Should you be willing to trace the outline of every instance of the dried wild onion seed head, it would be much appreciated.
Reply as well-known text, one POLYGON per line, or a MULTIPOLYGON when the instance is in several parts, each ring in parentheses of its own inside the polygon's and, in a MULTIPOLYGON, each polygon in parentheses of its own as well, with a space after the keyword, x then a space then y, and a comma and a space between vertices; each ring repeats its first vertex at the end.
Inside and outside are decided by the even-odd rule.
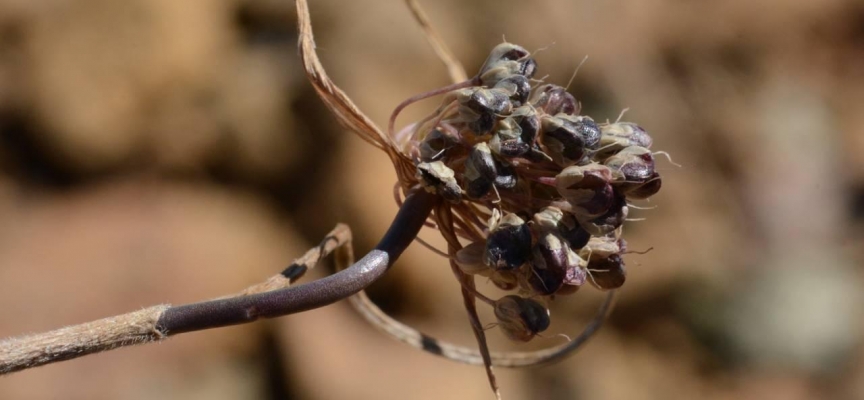
MULTIPOLYGON (((651 136, 642 128, 631 122, 597 124, 590 116, 582 115, 580 102, 562 86, 543 83, 532 89, 530 80, 536 70, 536 62, 524 48, 507 42, 495 47, 475 78, 447 94, 437 111, 414 126, 403 153, 412 157, 417 169, 416 178, 427 191, 439 194, 451 203, 453 226, 438 226, 449 231, 449 237, 461 236, 471 242, 453 255, 455 263, 464 274, 484 276, 501 290, 514 290, 525 297, 575 293, 587 281, 604 290, 619 287, 626 280, 622 255, 627 247, 621 236, 630 209, 627 201, 649 198, 661 188, 661 177, 655 170, 651 136)), ((548 326, 549 318, 545 305, 517 296, 507 296, 495 302, 496 315, 506 335, 515 340, 528 340, 548 326)))
POLYGON ((494 310, 499 326, 506 336, 512 340, 526 342, 531 340, 539 333, 544 331, 549 327, 550 323, 549 311, 546 307, 534 300, 524 298, 514 295, 508 295, 496 301, 494 305, 494 310))

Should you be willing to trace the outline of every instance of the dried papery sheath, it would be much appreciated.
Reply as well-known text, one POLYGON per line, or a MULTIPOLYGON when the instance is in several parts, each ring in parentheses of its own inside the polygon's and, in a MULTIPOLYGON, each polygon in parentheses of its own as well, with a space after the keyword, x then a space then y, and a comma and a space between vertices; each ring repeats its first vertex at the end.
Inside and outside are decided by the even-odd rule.
POLYGON ((620 253, 620 249, 617 238, 610 236, 603 236, 599 237, 592 237, 585 246, 579 252, 580 257, 588 260, 589 262, 593 260, 606 258, 614 254, 620 253))
POLYGON ((528 261, 531 256, 531 244, 532 238, 530 230, 525 221, 514 214, 508 214, 501 221, 498 226, 491 230, 487 238, 486 251, 484 255, 484 260, 485 264, 495 269, 513 270, 521 266, 528 261))
POLYGON ((455 260, 460 269, 467 274, 481 274, 488 275, 493 271, 483 263, 483 255, 485 251, 486 245, 485 241, 482 242, 473 242, 459 250, 456 254, 455 260))
POLYGON ((518 277, 514 271, 500 270, 496 270, 490 274, 490 281, 497 287, 502 290, 507 291, 517 289, 519 280, 518 277))
POLYGON ((565 88, 555 84, 544 84, 533 90, 528 101, 536 108, 541 110, 546 114, 554 116, 560 113, 571 115, 578 114, 580 110, 580 106, 574 96, 567 92, 565 88))
POLYGON ((598 158, 602 159, 618 152, 626 147, 635 146, 650 148, 652 144, 652 139, 642 127, 630 122, 618 122, 616 123, 599 125, 602 133, 600 147, 602 149, 598 154, 598 158))
POLYGON ((620 288, 626 280, 626 272, 623 259, 617 254, 613 254, 605 258, 592 258, 587 267, 590 273, 590 281, 597 287, 604 290, 620 288))
POLYGON ((417 178, 428 192, 440 195, 449 202, 457 203, 461 201, 461 190, 455 178, 455 172, 439 160, 434 162, 422 162, 417 165, 417 178))
POLYGON ((494 306, 494 310, 499 326, 506 336, 512 340, 527 342, 534 338, 537 334, 546 330, 550 324, 549 312, 547 308, 541 304, 533 300, 519 297, 514 295, 508 295, 496 301, 494 306))

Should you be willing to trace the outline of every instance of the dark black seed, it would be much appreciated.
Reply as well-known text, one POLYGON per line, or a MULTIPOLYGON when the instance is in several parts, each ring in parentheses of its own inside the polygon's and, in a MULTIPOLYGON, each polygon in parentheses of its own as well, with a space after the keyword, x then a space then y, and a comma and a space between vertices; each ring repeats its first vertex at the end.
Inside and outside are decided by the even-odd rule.
POLYGON ((495 115, 491 114, 480 114, 477 120, 468 123, 468 127, 474 132, 479 135, 484 135, 491 132, 494 127, 496 120, 495 115))
POLYGON ((534 114, 517 117, 518 125, 521 130, 521 134, 520 137, 523 143, 533 146, 536 142, 537 137, 541 126, 540 119, 534 114))
POLYGON ((501 163, 496 160, 496 169, 498 174, 494 182, 495 186, 500 188, 507 189, 511 189, 516 186, 517 181, 517 177, 515 171, 511 166, 501 163))
POLYGON ((535 75, 537 67, 537 62, 532 58, 524 58, 520 63, 519 74, 529 79, 535 75))
POLYGON ((588 264, 588 269, 590 273, 590 281, 596 286, 601 289, 613 289, 621 287, 624 283, 626 279, 626 274, 625 265, 622 258, 617 254, 613 254, 606 258, 600 259, 592 259, 588 264))
POLYGON ((576 126, 572 122, 564 120, 559 128, 550 130, 544 134, 547 141, 551 139, 560 143, 562 149, 561 154, 564 158, 572 161, 581 160, 585 153, 585 143, 583 138, 578 134, 576 126))
POLYGON ((543 295, 549 295, 553 294, 563 286, 566 270, 561 270, 556 268, 548 269, 531 268, 527 280, 534 292, 543 295))
POLYGON ((574 228, 570 229, 563 229, 562 235, 569 245, 572 250, 577 251, 585 246, 588 242, 591 236, 584 228, 577 224, 574 228))
POLYGON ((579 121, 575 122, 576 130, 582 139, 586 148, 593 150, 599 148, 601 136, 601 131, 595 122, 591 119, 587 117, 580 117, 579 121))
POLYGON ((480 89, 472 93, 465 105, 474 111, 480 114, 500 114, 512 107, 509 98, 501 91, 485 89, 480 89))
POLYGON ((510 158, 522 156, 530 150, 529 145, 525 143, 518 139, 510 139, 512 140, 501 141, 498 152, 502 156, 510 158))
POLYGON ((495 161, 488 146, 483 143, 473 146, 466 161, 466 162, 481 177, 489 181, 493 181, 497 175, 495 161))
POLYGON ((474 199, 479 199, 483 197, 490 192, 493 186, 494 181, 481 177, 479 177, 472 180, 466 180, 466 186, 465 191, 467 196, 474 199))
POLYGON ((516 269, 528 261, 531 256, 531 233, 529 227, 525 224, 518 225, 509 225, 501 226, 490 233, 487 239, 486 252, 484 256, 484 260, 486 264, 495 269, 516 269))

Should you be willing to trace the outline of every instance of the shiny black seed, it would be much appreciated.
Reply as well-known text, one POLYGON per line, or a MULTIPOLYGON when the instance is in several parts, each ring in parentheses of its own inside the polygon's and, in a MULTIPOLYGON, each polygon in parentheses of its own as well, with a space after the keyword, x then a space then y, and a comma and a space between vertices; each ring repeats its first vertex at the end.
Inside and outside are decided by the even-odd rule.
POLYGON ((540 119, 534 114, 518 117, 518 125, 521 130, 521 134, 520 136, 523 143, 530 145, 534 145, 541 126, 540 119))
POLYGON ((483 197, 490 192, 493 186, 494 181, 481 177, 479 177, 472 180, 467 180, 465 191, 467 196, 474 199, 479 199, 483 197))
POLYGON ((543 295, 549 295, 554 294, 557 290, 561 288, 564 282, 566 271, 565 269, 552 268, 548 269, 531 268, 527 280, 534 292, 543 295))
POLYGON ((562 235, 569 244, 571 249, 577 251, 585 246, 588 242, 592 235, 579 225, 577 224, 574 228, 570 229, 563 229, 562 235))
POLYGON ((489 181, 493 181, 497 175, 495 161, 488 146, 483 143, 473 146, 466 161, 466 163, 481 177, 489 181))
POLYGON ((516 186, 517 181, 517 177, 515 171, 511 166, 501 163, 496 160, 496 168, 498 175, 495 179, 494 183, 496 187, 507 189, 511 189, 516 186))
POLYGON ((535 75, 537 68, 537 62, 532 58, 524 58, 520 63, 519 74, 529 79, 535 75))
POLYGON ((525 224, 518 225, 504 225, 493 231, 488 235, 486 248, 485 259, 486 264, 495 269, 516 269, 528 261, 531 256, 531 233, 529 227, 525 224))
POLYGON ((492 114, 480 114, 477 120, 468 123, 468 128, 479 135, 483 135, 491 132, 494 127, 496 117, 492 114))

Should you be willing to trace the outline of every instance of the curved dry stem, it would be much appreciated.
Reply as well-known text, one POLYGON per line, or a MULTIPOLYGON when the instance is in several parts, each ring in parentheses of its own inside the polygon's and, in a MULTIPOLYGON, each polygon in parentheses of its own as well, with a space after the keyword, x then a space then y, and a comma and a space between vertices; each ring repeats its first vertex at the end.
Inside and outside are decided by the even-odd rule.
POLYGON ((468 79, 465 69, 433 27, 419 4, 416 0, 406 0, 407 5, 413 16, 423 30, 426 37, 439 59, 444 63, 447 68, 449 76, 454 83, 464 81, 468 79))
MULTIPOLYGON (((161 305, 130 313, 34 335, 11 338, 0 341, 0 375, 122 347, 163 340, 170 335, 231 325, 252 322, 260 318, 270 318, 300 312, 327 305, 350 296, 363 289, 382 276, 411 242, 439 200, 436 196, 420 191, 408 196, 388 231, 374 250, 350 267, 335 274, 303 285, 288 287, 327 254, 351 239, 350 232, 345 225, 339 225, 321 244, 293 263, 280 274, 240 292, 238 296, 173 307, 161 305)), ((354 259, 348 248, 346 257, 354 259)))

